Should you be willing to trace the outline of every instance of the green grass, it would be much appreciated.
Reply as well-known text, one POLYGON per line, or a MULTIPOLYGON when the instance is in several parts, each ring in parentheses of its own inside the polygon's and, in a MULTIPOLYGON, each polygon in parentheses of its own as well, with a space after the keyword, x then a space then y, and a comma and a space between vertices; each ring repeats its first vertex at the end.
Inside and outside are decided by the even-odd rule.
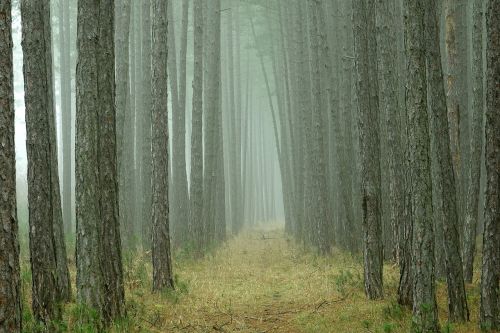
MULTIPOLYGON (((112 332, 283 332, 289 333, 302 332, 319 333, 336 332, 383 333, 408 332, 411 322, 411 311, 398 305, 395 300, 399 274, 397 268, 390 263, 384 267, 385 300, 369 301, 364 297, 362 261, 359 256, 353 256, 337 251, 328 259, 308 252, 288 239, 279 228, 244 233, 231 240, 201 260, 193 260, 186 251, 176 254, 174 265, 176 290, 155 294, 151 293, 152 268, 150 262, 150 253, 127 254, 124 259, 127 316, 111 324, 108 330, 112 332)), ((442 332, 469 333, 479 332, 477 318, 479 303, 478 281, 471 285, 467 286, 472 322, 461 325, 446 325, 447 302, 445 285, 439 281, 437 293, 442 332)), ((73 302, 64 306, 64 319, 60 326, 61 332, 98 332, 93 312, 73 302)), ((24 258, 22 273, 25 332, 33 332, 37 329, 29 310, 31 276, 28 267, 28 262, 24 258)), ((72 265, 71 270, 73 282, 75 273, 72 265)))

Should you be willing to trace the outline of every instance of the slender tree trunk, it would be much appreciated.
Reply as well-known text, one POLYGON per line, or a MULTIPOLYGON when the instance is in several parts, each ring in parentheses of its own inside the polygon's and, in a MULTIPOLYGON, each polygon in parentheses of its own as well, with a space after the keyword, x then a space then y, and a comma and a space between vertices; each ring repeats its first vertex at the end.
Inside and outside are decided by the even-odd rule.
POLYGON ((407 12, 413 14, 406 16, 405 22, 407 69, 407 75, 406 106, 408 115, 410 168, 411 172, 410 178, 413 228, 412 264, 413 276, 413 317, 412 332, 433 333, 439 333, 435 288, 434 255, 434 239, 432 205, 432 193, 431 170, 429 155, 430 150, 427 102, 425 27, 425 4, 417 0, 406 0, 407 12))
POLYGON ((375 16, 375 0, 353 0, 354 22, 355 54, 358 77, 357 87, 359 102, 359 124, 362 176, 362 197, 364 246, 365 292, 369 299, 377 299, 383 297, 383 285, 382 276, 383 254, 381 220, 381 194, 380 161, 380 142, 378 125, 379 109, 377 75, 377 54, 375 16))
POLYGON ((470 150, 468 182, 466 202, 466 214, 464 223, 463 252, 464 278, 467 283, 472 283, 474 258, 476 251, 476 233, 479 215, 479 198, 481 171, 482 141, 484 130, 483 124, 484 116, 484 96, 483 81, 484 75, 483 54, 483 29, 484 19, 483 0, 475 0, 473 3, 473 18, 472 39, 473 43, 472 52, 472 83, 473 87, 470 150))
POLYGON ((436 188, 437 200, 441 201, 438 206, 442 208, 442 212, 437 215, 443 217, 442 222, 446 270, 448 289, 448 303, 449 315, 452 322, 469 320, 469 315, 464 284, 462 262, 460 252, 460 243, 456 196, 456 192, 452 190, 456 186, 450 149, 450 143, 446 110, 446 97, 444 89, 444 84, 439 41, 439 28, 435 0, 427 0, 425 20, 426 42, 427 74, 430 115, 430 141, 434 148, 436 159, 436 172, 433 178, 433 184, 436 188))
POLYGON ((119 223, 117 183, 115 103, 114 28, 114 2, 110 0, 102 1, 98 3, 92 0, 79 0, 78 5, 78 26, 77 105, 76 171, 77 217, 77 248, 76 252, 77 270, 77 301, 95 310, 105 323, 124 314, 124 292, 119 223))
POLYGON ((203 103, 202 99, 203 77, 203 23, 202 0, 194 0, 193 14, 194 34, 194 65, 192 115, 191 152, 191 173, 190 192, 191 198, 190 223, 192 230, 194 244, 197 250, 197 255, 201 255, 203 240, 203 164, 203 144, 202 140, 203 130, 203 103))
POLYGON ((168 32, 167 9, 167 0, 152 0, 152 60, 152 145, 152 167, 153 177, 152 202, 152 217, 153 221, 152 242, 153 282, 153 290, 157 291, 174 287, 172 269, 170 249, 169 222, 168 179, 168 143, 169 137, 168 133, 167 90, 167 59, 168 51, 167 36, 168 32))
POLYGON ((151 85, 151 65, 152 61, 151 52, 152 47, 151 40, 151 0, 143 0, 142 3, 142 81, 142 154, 141 179, 143 188, 142 193, 142 239, 143 247, 147 249, 151 248, 152 214, 152 205, 151 201, 152 191, 152 178, 151 171, 152 161, 151 138, 151 102, 152 98, 151 85))
POLYGON ((116 44, 115 52, 116 70, 116 114, 117 122, 116 126, 117 136, 117 155, 119 179, 119 196, 120 222, 122 234, 126 235, 126 247, 131 248, 134 244, 133 212, 132 207, 133 200, 131 200, 132 195, 129 184, 130 180, 131 164, 130 146, 132 143, 130 139, 131 133, 129 130, 131 121, 131 117, 129 65, 129 38, 131 14, 131 4, 129 0, 119 0, 117 3, 115 16, 116 24, 115 38, 116 44))
POLYGON ((72 119, 71 86, 70 36, 70 28, 69 1, 60 1, 59 6, 59 24, 60 52, 60 81, 61 85, 60 100, 62 123, 62 131, 63 159, 62 163, 63 167, 62 182, 62 212, 65 234, 68 235, 73 232, 73 223, 72 208, 73 204, 72 195, 72 172, 73 168, 72 149, 72 119))
POLYGON ((18 230, 16 200, 16 166, 14 136, 15 121, 14 102, 14 97, 12 38, 12 5, 10 0, 0 0, 0 78, 0 135, 0 182, 0 226, 0 241, 1 245, 0 251, 0 294, 0 332, 20 333, 22 328, 21 289, 20 276, 18 230))
POLYGON ((500 97, 500 64, 498 60, 500 56, 500 1, 493 0, 489 2, 486 14, 487 42, 486 89, 487 93, 486 106, 486 131, 485 145, 486 179, 485 206, 483 240, 483 246, 481 286, 480 326, 486 329, 496 330, 500 329, 499 279, 500 275, 500 175, 500 97))

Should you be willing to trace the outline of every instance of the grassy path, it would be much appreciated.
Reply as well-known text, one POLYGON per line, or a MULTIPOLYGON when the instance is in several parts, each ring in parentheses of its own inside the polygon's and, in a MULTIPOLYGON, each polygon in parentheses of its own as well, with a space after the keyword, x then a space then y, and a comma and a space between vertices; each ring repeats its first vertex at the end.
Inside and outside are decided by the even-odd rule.
MULTIPOLYGON (((386 299, 382 301, 366 301, 363 292, 361 258, 354 258, 337 252, 330 258, 318 257, 311 253, 306 254, 284 235, 280 229, 247 232, 229 242, 215 253, 200 261, 181 261, 176 267, 178 291, 152 296, 149 292, 148 276, 151 268, 142 262, 147 262, 147 258, 136 258, 127 264, 128 321, 123 323, 128 331, 147 332, 296 332, 361 332, 365 333, 386 332, 407 332, 410 320, 410 311, 399 307, 394 303, 398 277, 397 269, 387 265, 384 272, 385 276, 386 299)), ((473 315, 473 322, 466 325, 451 327, 451 332, 477 332, 477 311, 479 298, 476 285, 468 288, 473 315)), ((441 283, 438 293, 444 328, 446 315, 446 291, 441 283)), ((117 326, 116 332, 125 329, 117 326)))
MULTIPOLYGON (((200 332, 297 333, 342 333, 346 332, 373 333, 409 332, 412 311, 398 307, 395 301, 399 275, 396 267, 387 264, 384 269, 385 299, 380 301, 367 301, 363 293, 362 258, 334 252, 330 258, 319 257, 299 247, 284 235, 281 228, 246 231, 201 260, 194 261, 181 254, 175 255, 176 291, 155 295, 151 294, 151 274, 150 253, 125 257, 124 269, 126 288, 127 318, 114 323, 110 332, 179 332, 196 333, 200 332)), ((451 333, 470 333, 479 332, 477 325, 479 302, 479 280, 467 287, 472 322, 465 325, 446 327, 447 304, 446 289, 443 283, 438 284, 438 300, 443 332, 451 333)), ((99 332, 92 323, 92 314, 74 303, 69 303, 64 310, 63 332, 94 333, 99 332), (87 318, 87 322, 83 323, 82 318, 87 318)), ((25 249, 22 262, 22 281, 24 332, 36 332, 30 309, 31 278, 25 249)), ((70 261, 74 287, 75 283, 74 260, 70 261)))

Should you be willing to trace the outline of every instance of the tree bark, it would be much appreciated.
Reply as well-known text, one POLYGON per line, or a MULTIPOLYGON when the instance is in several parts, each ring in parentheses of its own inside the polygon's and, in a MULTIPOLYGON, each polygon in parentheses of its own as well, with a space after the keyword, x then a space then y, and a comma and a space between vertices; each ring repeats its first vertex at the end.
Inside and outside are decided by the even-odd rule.
POLYGON ((30 257, 33 281, 32 286, 33 301, 32 305, 34 317, 45 326, 52 327, 52 322, 61 318, 60 302, 69 298, 70 290, 69 272, 67 267, 61 207, 57 160, 57 149, 53 99, 52 58, 50 18, 50 6, 48 1, 22 1, 21 5, 24 63, 23 67, 25 87, 28 171, 28 190, 30 235, 30 257))
POLYGON ((12 5, 10 0, 0 0, 0 144, 1 148, 0 153, 0 226, 0 261, 0 308, 0 333, 20 333, 22 328, 21 289, 20 276, 18 230, 16 200, 16 168, 14 137, 15 119, 13 92, 14 93, 12 48, 12 5))
POLYGON ((90 0, 79 0, 78 5, 78 30, 77 47, 78 51, 77 80, 76 192, 77 196, 77 248, 76 252, 77 270, 77 301, 95 310, 105 323, 124 314, 124 293, 118 207, 116 145, 114 39, 114 1, 108 0, 97 2, 90 0))
POLYGON ((468 182, 466 202, 466 214, 464 224, 463 251, 464 278, 466 283, 472 283, 474 258, 476 251, 476 232, 478 223, 480 182, 481 173, 482 142, 484 130, 483 124, 484 116, 484 94, 483 81, 484 75, 483 54, 483 29, 484 19, 483 0, 475 0, 473 3, 473 16, 472 39, 473 43, 472 52, 472 87, 473 85, 470 151, 468 182))
POLYGON ((172 269, 170 249, 169 220, 168 179, 168 142, 169 138, 168 131, 168 116, 167 107, 168 103, 167 78, 167 65, 168 51, 167 36, 168 32, 167 9, 167 0, 152 0, 152 60, 152 135, 152 165, 153 177, 152 200, 152 217, 153 221, 152 242, 153 282, 153 290, 157 291, 174 287, 172 269))
POLYGON ((408 132, 411 178, 410 184, 412 191, 411 195, 413 230, 412 260, 413 280, 413 317, 412 332, 439 333, 435 288, 434 255, 434 239, 432 205, 432 188, 431 177, 428 115, 427 102, 425 31, 424 21, 426 4, 416 0, 406 0, 406 12, 412 14, 406 16, 405 23, 407 66, 407 75, 406 104, 408 119, 408 132))
POLYGON ((469 314, 463 277, 463 271, 460 253, 460 243, 457 205, 455 188, 456 184, 453 170, 452 157, 450 149, 450 140, 446 110, 446 97, 445 93, 439 41, 439 27, 435 0, 428 0, 426 7, 426 20, 425 24, 427 53, 426 51, 427 65, 428 96, 430 111, 430 135, 436 158, 435 162, 437 171, 434 175, 433 184, 438 191, 433 192, 439 196, 435 199, 440 201, 439 207, 443 210, 437 216, 444 218, 440 224, 442 226, 445 254, 446 273, 448 288, 448 301, 449 317, 452 322, 469 320, 469 314))
POLYGON ((377 76, 377 48, 376 39, 375 0, 354 0, 353 5, 355 58, 358 78, 357 87, 359 103, 359 127, 361 154, 362 182, 362 198, 364 245, 365 292, 368 298, 374 299, 383 298, 383 283, 382 279, 383 261, 382 231, 381 224, 381 188, 379 123, 379 108, 377 76))
POLYGON ((485 151, 486 173, 485 208, 484 219, 481 288, 480 324, 481 328, 495 330, 500 328, 499 280, 500 276, 500 167, 500 92, 499 88, 500 84, 500 39, 500 1, 490 1, 486 12, 487 42, 486 89, 487 93, 486 104, 486 124, 485 151))

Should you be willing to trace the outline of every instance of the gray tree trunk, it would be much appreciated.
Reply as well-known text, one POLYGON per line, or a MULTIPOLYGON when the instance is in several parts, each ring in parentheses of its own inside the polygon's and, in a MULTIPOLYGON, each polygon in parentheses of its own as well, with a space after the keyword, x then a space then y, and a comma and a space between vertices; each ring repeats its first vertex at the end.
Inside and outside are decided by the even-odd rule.
POLYGON ((142 134, 142 164, 141 168, 142 196, 142 241, 144 249, 149 249, 151 245, 152 217, 152 177, 151 173, 152 161, 151 138, 151 102, 152 98, 151 85, 151 65, 152 61, 151 52, 152 47, 151 40, 151 0, 143 0, 142 3, 142 106, 142 134))
POLYGON ((437 190, 433 192, 438 196, 434 199, 440 201, 439 207, 443 210, 437 216, 443 218, 441 225, 443 232, 446 272, 448 288, 448 301, 449 317, 452 322, 469 320, 469 315, 464 284, 462 262, 460 252, 460 243, 456 191, 453 190, 456 185, 453 168, 448 127, 446 103, 446 97, 445 93, 439 41, 439 27, 435 0, 428 0, 426 7, 426 19, 425 28, 427 53, 426 51, 427 66, 428 96, 430 111, 430 131, 431 143, 435 152, 436 171, 433 178, 433 185, 437 190))
POLYGON ((77 248, 76 252, 77 270, 77 301, 96 310, 98 315, 107 322, 124 314, 124 294, 118 207, 116 148, 114 40, 114 2, 110 0, 96 2, 92 0, 79 0, 78 5, 78 30, 77 47, 78 51, 77 80, 77 133, 76 142, 77 248))
POLYGON ((379 109, 377 75, 377 55, 375 9, 375 0, 355 0, 353 4, 354 32, 356 65, 358 78, 357 87, 359 103, 359 127, 361 154, 362 182, 362 198, 364 246, 365 294, 371 299, 377 299, 383 297, 383 283, 382 279, 383 261, 382 231, 381 224, 381 192, 380 161, 379 114, 379 109))
POLYGON ((487 42, 486 89, 487 93, 486 106, 486 125, 485 150, 486 172, 486 182, 482 264, 481 287, 480 324, 484 329, 500 330, 499 280, 500 276, 500 178, 499 172, 500 168, 500 92, 499 88, 500 84, 500 38, 500 1, 495 0, 489 2, 486 14, 487 42))
POLYGON ((483 29, 484 19, 483 0, 475 0, 473 3, 472 51, 472 84, 473 88, 472 101, 471 135, 470 144, 470 152, 468 182, 466 202, 466 214, 464 224, 463 251, 464 278, 466 283, 472 283, 474 258, 476 251, 476 232, 478 223, 480 182, 481 174, 482 141, 484 130, 483 124, 484 116, 484 94, 483 81, 484 77, 483 52, 483 29))
POLYGON ((52 57, 50 17, 50 5, 47 0, 34 2, 30 1, 21 1, 21 12, 23 27, 23 66, 25 90, 28 172, 28 190, 30 235, 30 257, 33 281, 32 286, 33 301, 32 306, 34 317, 49 328, 52 321, 61 319, 60 302, 69 297, 70 291, 69 275, 66 260, 57 161, 57 150, 53 100, 52 57), (60 250, 65 252, 57 255, 60 250))
POLYGON ((152 242, 153 282, 153 290, 157 291, 174 287, 170 249, 169 220, 168 181, 168 143, 169 138, 168 131, 168 116, 167 107, 168 103, 167 78, 167 67, 168 47, 167 36, 168 32, 167 9, 167 0, 152 0, 152 60, 152 136, 152 171, 153 175, 152 202, 152 217, 153 221, 152 242))
POLYGON ((133 169, 133 149, 131 154, 130 146, 132 144, 130 128, 131 118, 129 62, 129 41, 131 14, 131 5, 130 0, 117 0, 115 19, 116 20, 115 43, 116 79, 116 116, 117 122, 116 126, 117 138, 117 155, 119 179, 119 194, 120 222, 122 234, 126 235, 124 244, 127 248, 131 248, 134 244, 133 211, 133 200, 131 200, 133 193, 130 192, 130 174, 133 169))
POLYGON ((0 286, 0 300, 0 333, 20 333, 22 328, 21 290, 20 277, 18 232, 16 198, 16 166, 14 136, 15 119, 14 104, 13 61, 12 54, 12 5, 10 0, 0 0, 0 144, 1 148, 0 153, 0 226, 0 244, 0 286))
POLYGON ((60 1, 59 6, 59 11, 60 15, 59 20, 60 56, 60 74, 61 89, 60 93, 62 125, 62 141, 63 159, 62 163, 63 167, 62 178, 62 211, 65 235, 70 235, 73 231, 73 215, 72 210, 73 204, 72 195, 73 190, 72 175, 73 169, 72 146, 72 141, 73 135, 72 130, 71 75, 70 26, 69 1, 60 1))
POLYGON ((203 166, 203 142, 202 138, 203 132, 203 103, 202 99, 203 91, 203 23, 202 0, 194 0, 193 14, 194 36, 194 65, 192 113, 191 153, 190 198, 190 223, 194 246, 200 256, 203 243, 203 166))
POLYGON ((412 15, 406 15, 405 22, 407 69, 406 107, 408 118, 408 131, 410 166, 411 174, 410 179, 413 228, 412 262, 413 280, 413 317, 412 332, 433 333, 439 333, 435 288, 434 255, 434 239, 432 205, 432 191, 429 137, 429 129, 427 103, 426 61, 425 28, 424 21, 426 4, 416 0, 406 0, 406 11, 412 15))

